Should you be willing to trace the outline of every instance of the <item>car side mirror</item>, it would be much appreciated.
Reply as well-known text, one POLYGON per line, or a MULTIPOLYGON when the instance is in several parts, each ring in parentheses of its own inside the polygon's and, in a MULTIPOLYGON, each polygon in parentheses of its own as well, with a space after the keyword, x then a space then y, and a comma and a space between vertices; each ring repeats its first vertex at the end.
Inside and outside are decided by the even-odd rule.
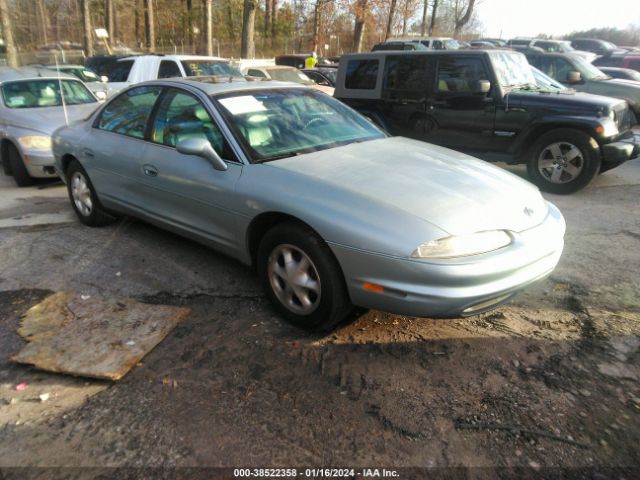
POLYGON ((216 170, 223 171, 227 170, 228 166, 213 148, 208 140, 200 138, 191 138, 189 139, 181 140, 176 146, 176 150, 180 153, 188 155, 198 156, 208 161, 216 170))
POLYGON ((567 83, 571 84, 575 84, 580 82, 581 80, 581 73, 576 71, 571 71, 567 73, 567 83))
POLYGON ((487 94, 490 90, 491 86, 491 82, 487 80, 480 80, 476 81, 474 86, 473 93, 478 94, 487 94))

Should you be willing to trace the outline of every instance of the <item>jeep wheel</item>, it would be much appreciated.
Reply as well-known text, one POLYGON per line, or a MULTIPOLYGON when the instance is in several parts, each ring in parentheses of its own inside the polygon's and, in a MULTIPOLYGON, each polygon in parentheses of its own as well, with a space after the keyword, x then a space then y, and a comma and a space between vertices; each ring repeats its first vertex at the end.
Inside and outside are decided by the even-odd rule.
POLYGON ((597 174, 600 168, 600 153, 598 149, 593 147, 591 138, 584 133, 577 130, 567 129, 557 129, 544 134, 535 142, 530 151, 530 157, 527 163, 527 169, 530 179, 544 191, 557 194, 569 194, 577 191, 586 186, 597 174))

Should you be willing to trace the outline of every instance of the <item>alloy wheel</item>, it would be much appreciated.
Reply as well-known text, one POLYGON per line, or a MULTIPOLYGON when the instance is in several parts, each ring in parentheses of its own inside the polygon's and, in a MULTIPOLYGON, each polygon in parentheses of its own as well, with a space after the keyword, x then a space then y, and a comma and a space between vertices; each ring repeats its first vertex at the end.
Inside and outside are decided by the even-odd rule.
POLYGON ((583 170, 585 162, 582 151, 574 145, 568 142, 555 142, 544 148, 539 155, 537 165, 539 173, 548 181, 552 183, 559 184, 567 183, 576 179, 583 170))
POLYGON ((73 173, 71 180, 71 191, 74 203, 77 209, 82 215, 86 217, 90 216, 93 208, 93 204, 91 195, 91 191, 86 178, 81 172, 77 171, 73 173))

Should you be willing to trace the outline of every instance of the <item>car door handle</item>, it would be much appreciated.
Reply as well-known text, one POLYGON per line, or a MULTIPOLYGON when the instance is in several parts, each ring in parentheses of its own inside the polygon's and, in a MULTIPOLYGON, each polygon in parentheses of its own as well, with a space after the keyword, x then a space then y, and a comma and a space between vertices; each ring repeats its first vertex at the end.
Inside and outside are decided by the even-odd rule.
POLYGON ((147 164, 146 164, 144 165, 143 166, 143 170, 144 174, 151 177, 155 177, 159 174, 157 168, 151 165, 147 164))
POLYGON ((83 155, 86 157, 90 158, 94 158, 95 155, 94 155, 93 151, 92 151, 88 149, 84 149, 83 151, 83 155))

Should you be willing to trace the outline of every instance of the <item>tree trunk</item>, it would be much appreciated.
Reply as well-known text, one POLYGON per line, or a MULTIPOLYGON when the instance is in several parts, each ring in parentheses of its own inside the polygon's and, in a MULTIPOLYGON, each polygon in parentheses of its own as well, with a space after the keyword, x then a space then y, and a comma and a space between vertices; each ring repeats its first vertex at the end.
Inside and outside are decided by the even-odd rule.
POLYGON ((277 4, 278 0, 271 0, 271 13, 270 17, 271 21, 271 47, 274 48, 275 44, 277 31, 276 30, 277 4))
MULTIPOLYGON (((145 27, 146 45, 149 52, 155 52, 155 34, 154 19, 153 0, 145 0, 145 27)), ((86 2, 87 0, 83 0, 86 2)))
POLYGON ((186 20, 187 38, 187 42, 190 48, 194 48, 195 40, 194 42, 193 21, 193 4, 192 0, 186 0, 186 20))
POLYGON ((439 1, 440 0, 434 0, 432 9, 432 13, 431 20, 429 28, 429 36, 432 36, 436 25, 436 21, 437 9, 439 1))
POLYGON ((427 25, 427 20, 428 4, 428 0, 423 0, 423 11, 421 29, 421 36, 425 36, 427 25))
POLYGON ((470 20, 472 16, 476 0, 468 0, 468 4, 467 9, 463 16, 455 19, 454 37, 457 39, 461 30, 470 20))
MULTIPOLYGON (((270 32, 271 28, 271 22, 270 18, 271 12, 271 0, 265 0, 264 26, 264 37, 265 39, 269 37, 270 32)), ((265 43, 266 45, 266 40, 265 43)))
POLYGON ((0 15, 2 23, 2 31, 6 48, 7 62, 7 66, 15 68, 18 66, 16 46, 14 40, 12 22, 9 11, 7 7, 7 0, 0 0, 0 15))
POLYGON ((109 35, 110 41, 113 41, 115 34, 115 19, 114 0, 105 0, 105 18, 106 16, 105 27, 109 35))
POLYGON ((368 5, 368 0, 358 0, 356 4, 355 18, 354 35, 353 49, 357 52, 361 52, 365 29, 365 25, 368 5))
POLYGON ((93 40, 89 5, 89 0, 82 0, 82 15, 83 23, 84 45, 85 51, 87 56, 94 56, 93 40))
POLYGON ((246 59, 251 58, 255 58, 255 43, 254 39, 255 27, 255 18, 257 6, 256 0, 245 0, 244 4, 242 32, 241 47, 241 57, 246 59))
POLYGON ((320 19, 322 7, 321 0, 316 0, 314 8, 314 16, 313 31, 312 52, 318 53, 320 19))
POLYGON ((388 19, 385 36, 385 42, 391 35, 396 7, 397 0, 391 0, 388 19))
POLYGON ((48 18, 43 0, 38 0, 36 4, 37 15, 36 17, 38 20, 37 24, 41 34, 41 38, 42 44, 48 44, 48 18))
POLYGON ((207 0, 206 5, 206 41, 207 49, 206 54, 209 56, 213 56, 213 17, 213 0, 207 0))

